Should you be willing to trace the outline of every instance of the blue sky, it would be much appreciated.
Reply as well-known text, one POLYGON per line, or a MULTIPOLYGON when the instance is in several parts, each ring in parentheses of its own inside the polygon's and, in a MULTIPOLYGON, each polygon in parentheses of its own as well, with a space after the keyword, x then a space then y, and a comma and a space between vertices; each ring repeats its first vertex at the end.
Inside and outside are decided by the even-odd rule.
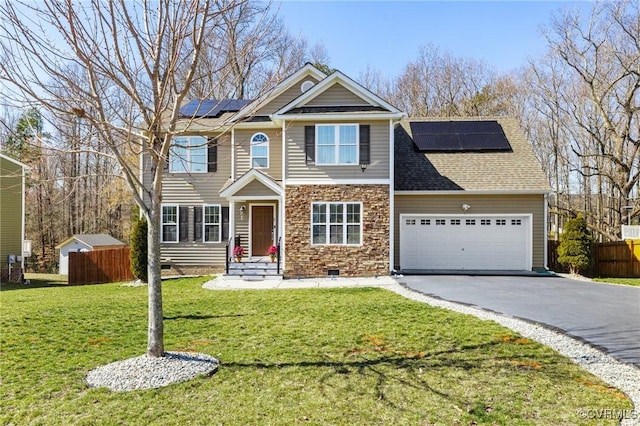
POLYGON ((398 75, 407 63, 417 57, 419 47, 430 43, 451 54, 485 61, 499 72, 506 72, 526 64, 527 58, 538 56, 547 50, 546 41, 540 31, 541 26, 550 24, 552 13, 565 8, 591 8, 591 2, 582 1, 360 1, 281 0, 279 14, 292 34, 304 36, 311 45, 322 41, 330 55, 330 65, 355 79, 369 65, 389 77, 398 75))

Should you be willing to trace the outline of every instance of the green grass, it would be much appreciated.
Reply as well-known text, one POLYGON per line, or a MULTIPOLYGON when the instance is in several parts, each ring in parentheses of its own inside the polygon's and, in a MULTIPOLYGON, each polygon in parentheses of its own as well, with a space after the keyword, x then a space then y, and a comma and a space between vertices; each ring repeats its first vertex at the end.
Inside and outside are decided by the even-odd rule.
POLYGON ((601 282, 615 284, 621 284, 633 286, 640 286, 640 278, 594 278, 593 281, 597 282, 601 282))
POLYGON ((31 282, 29 284, 15 283, 0 283, 0 290, 13 290, 34 288, 49 287, 67 286, 68 276, 56 274, 44 274, 26 273, 25 278, 31 282))
POLYGON ((577 412, 582 409, 631 409, 631 403, 625 396, 546 347, 530 341, 501 326, 405 299, 380 288, 247 291, 211 291, 200 288, 204 278, 170 280, 163 283, 166 350, 197 351, 216 356, 222 363, 217 374, 159 389, 124 393, 88 388, 83 379, 91 368, 142 354, 146 346, 146 287, 125 287, 114 284, 75 287, 29 288, 0 292, 0 424, 92 425, 185 424, 253 425, 330 424, 435 424, 444 425, 497 424, 502 425, 617 424, 616 420, 582 419, 577 412))

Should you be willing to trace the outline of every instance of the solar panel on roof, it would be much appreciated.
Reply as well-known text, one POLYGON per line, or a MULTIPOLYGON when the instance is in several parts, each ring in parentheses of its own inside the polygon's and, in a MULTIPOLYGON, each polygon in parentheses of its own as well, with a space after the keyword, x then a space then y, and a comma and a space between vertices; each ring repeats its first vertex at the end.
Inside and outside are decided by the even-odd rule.
POLYGON ((490 151, 512 151, 511 147, 501 126, 497 121, 434 121, 430 122, 410 122, 410 125, 414 143, 420 152, 467 152, 490 151))
POLYGON ((211 118, 219 117, 222 113, 229 112, 237 112, 250 102, 250 100, 227 99, 223 100, 208 99, 206 100, 193 100, 189 102, 180 109, 181 116, 211 118))

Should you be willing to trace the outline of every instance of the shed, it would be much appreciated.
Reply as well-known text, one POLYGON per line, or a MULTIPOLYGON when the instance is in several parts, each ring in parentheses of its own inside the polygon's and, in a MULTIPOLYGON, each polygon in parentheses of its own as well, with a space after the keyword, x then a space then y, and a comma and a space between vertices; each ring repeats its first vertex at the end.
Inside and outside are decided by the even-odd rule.
POLYGON ((84 252, 102 250, 124 247, 127 245, 126 244, 107 234, 78 234, 72 236, 55 247, 60 250, 59 261, 59 274, 68 275, 69 259, 69 252, 84 252))

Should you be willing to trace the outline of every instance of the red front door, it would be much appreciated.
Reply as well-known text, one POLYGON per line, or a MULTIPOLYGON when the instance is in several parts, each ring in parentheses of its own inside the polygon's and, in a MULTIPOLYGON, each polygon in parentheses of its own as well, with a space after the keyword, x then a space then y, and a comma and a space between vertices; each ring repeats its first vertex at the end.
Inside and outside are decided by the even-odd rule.
POLYGON ((252 206, 251 227, 251 244, 252 256, 266 256, 269 248, 273 243, 274 210, 274 206, 252 206))

